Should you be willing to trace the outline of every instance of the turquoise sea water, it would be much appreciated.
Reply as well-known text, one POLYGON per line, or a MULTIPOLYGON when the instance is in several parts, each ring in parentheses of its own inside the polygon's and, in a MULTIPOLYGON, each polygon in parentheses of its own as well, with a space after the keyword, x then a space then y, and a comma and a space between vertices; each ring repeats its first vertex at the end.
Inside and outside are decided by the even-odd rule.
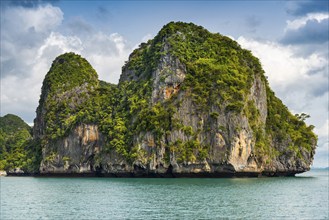
POLYGON ((172 179, 95 178, 44 178, 22 177, 1 177, 1 205, 0 220, 11 219, 223 219, 328 219, 328 170, 315 170, 294 177, 274 178, 244 178, 222 179, 192 179, 188 178, 172 179))

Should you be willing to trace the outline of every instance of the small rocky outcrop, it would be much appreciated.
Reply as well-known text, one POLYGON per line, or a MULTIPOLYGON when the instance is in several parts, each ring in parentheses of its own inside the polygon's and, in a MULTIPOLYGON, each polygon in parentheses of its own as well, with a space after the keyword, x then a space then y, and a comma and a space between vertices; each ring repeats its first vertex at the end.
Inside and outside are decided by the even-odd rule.
POLYGON ((2 170, 0 172, 0 176, 7 176, 7 172, 2 170))
POLYGON ((96 73, 85 59, 72 53, 61 55, 54 62, 45 79, 35 122, 34 138, 41 141, 43 159, 40 166, 40 173, 49 175, 54 174, 85 174, 105 176, 161 176, 168 177, 191 176, 208 176, 212 177, 231 176, 267 176, 292 175, 309 170, 314 155, 317 138, 312 131, 313 126, 307 126, 300 115, 293 116, 280 100, 272 92, 259 62, 249 51, 243 49, 234 41, 219 34, 213 34, 199 26, 179 22, 166 24, 154 39, 142 44, 130 56, 128 61, 122 69, 122 74, 118 85, 113 85, 98 81, 96 73))

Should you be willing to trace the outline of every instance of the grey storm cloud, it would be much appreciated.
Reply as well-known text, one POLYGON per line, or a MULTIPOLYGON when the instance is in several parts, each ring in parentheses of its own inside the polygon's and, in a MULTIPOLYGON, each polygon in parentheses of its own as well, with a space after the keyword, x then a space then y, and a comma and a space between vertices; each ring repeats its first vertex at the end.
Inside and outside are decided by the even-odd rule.
POLYGON ((308 1, 289 1, 287 4, 287 13, 288 13, 295 16, 301 16, 305 15, 309 13, 324 12, 328 12, 329 8, 328 0, 310 0, 308 1))
POLYGON ((328 36, 329 29, 328 25, 329 19, 325 19, 320 22, 316 20, 310 20, 303 26, 297 29, 288 29, 284 36, 281 40, 281 43, 286 44, 321 44, 329 41, 328 36))

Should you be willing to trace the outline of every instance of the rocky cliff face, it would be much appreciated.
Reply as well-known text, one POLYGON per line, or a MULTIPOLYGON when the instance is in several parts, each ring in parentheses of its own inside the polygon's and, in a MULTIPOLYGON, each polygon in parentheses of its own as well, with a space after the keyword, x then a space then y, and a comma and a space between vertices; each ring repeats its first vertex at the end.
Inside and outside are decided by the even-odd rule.
MULTIPOLYGON (((168 23, 154 39, 142 44, 131 55, 123 70, 118 86, 100 85, 95 79, 95 73, 88 65, 82 69, 77 63, 83 63, 77 55, 62 55, 67 65, 76 65, 74 70, 79 76, 79 80, 63 89, 63 85, 70 84, 67 80, 60 81, 55 90, 48 90, 53 80, 51 76, 53 69, 63 70, 59 61, 62 57, 55 60, 52 68, 46 77, 37 114, 34 137, 42 140, 43 148, 43 160, 40 167, 41 173, 48 174, 71 173, 122 176, 247 176, 270 175, 291 175, 308 170, 313 159, 316 143, 316 139, 311 126, 306 126, 302 119, 292 115, 270 89, 258 60, 232 40, 219 34, 212 34, 201 27, 183 23, 168 23), (79 75, 80 71, 92 74, 79 75), (75 62, 66 62, 67 59, 75 62)), ((71 74, 66 71, 64 67, 63 74, 71 74)))
POLYGON ((101 134, 100 134, 96 125, 84 124, 80 124, 73 129, 66 137, 60 138, 52 142, 44 149, 43 154, 43 160, 41 166, 40 173, 89 173, 95 171, 97 167, 94 167, 95 161, 95 155, 98 154, 103 144, 103 139, 101 134))
POLYGON ((92 172, 93 158, 98 151, 102 138, 98 131, 97 125, 90 122, 84 124, 85 113, 95 90, 98 86, 98 78, 97 74, 86 60, 72 53, 68 53, 60 56, 55 59, 50 70, 47 74, 44 80, 36 118, 34 122, 34 129, 33 131, 34 139, 40 140, 42 147, 42 155, 43 159, 40 166, 40 173, 61 173, 92 172))

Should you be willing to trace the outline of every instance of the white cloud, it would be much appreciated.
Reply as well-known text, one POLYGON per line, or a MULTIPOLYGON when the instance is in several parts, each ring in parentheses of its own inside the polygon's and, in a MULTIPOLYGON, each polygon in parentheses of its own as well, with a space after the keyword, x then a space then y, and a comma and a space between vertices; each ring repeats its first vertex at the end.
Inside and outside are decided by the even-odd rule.
POLYGON ((1 110, 1 114, 12 113, 16 114, 24 118, 27 122, 31 123, 35 115, 35 111, 38 101, 41 89, 41 83, 49 65, 48 61, 38 56, 38 51, 44 42, 45 38, 62 23, 63 17, 63 13, 59 8, 47 5, 35 8, 9 7, 2 9, 1 24, 1 110))
POLYGON ((329 14, 327 13, 310 13, 303 17, 295 19, 296 20, 288 20, 287 22, 287 26, 285 30, 296 30, 301 28, 306 25, 308 21, 313 20, 314 20, 320 23, 321 22, 329 18, 329 14))
MULTIPOLYGON (((116 33, 108 35, 101 32, 96 33, 92 33, 82 39, 77 36, 66 36, 56 32, 57 33, 52 32, 39 49, 37 58, 42 58, 42 57, 53 60, 57 55, 67 52, 74 52, 80 54, 89 61, 98 74, 100 79, 113 83, 118 83, 121 72, 121 68, 123 65, 125 60, 127 60, 131 50, 124 38, 120 34, 116 33)), ((51 62, 50 60, 46 62, 51 62)))
POLYGON ((49 57, 53 57, 60 54, 60 53, 73 51, 78 53, 82 51, 83 47, 82 42, 78 37, 74 36, 63 36, 62 34, 54 32, 51 32, 51 33, 45 40, 38 50, 37 57, 37 59, 43 57, 41 56, 49 57))
POLYGON ((247 39, 243 37, 239 37, 237 40, 242 47, 251 50, 256 57, 260 58, 261 62, 266 73, 272 86, 283 89, 287 89, 289 87, 293 84, 297 84, 302 85, 301 82, 310 82, 310 80, 315 80, 319 81, 324 79, 315 79, 314 76, 309 74, 310 72, 325 68, 327 66, 327 62, 326 58, 319 54, 314 53, 305 58, 296 56, 296 52, 292 46, 284 46, 274 42, 262 42, 250 39, 247 39))
POLYGON ((132 50, 132 48, 120 34, 114 33, 109 35, 99 32, 88 37, 83 40, 84 49, 81 51, 81 55, 85 57, 92 65, 98 73, 100 79, 113 83, 118 83, 121 72, 121 68, 124 64, 132 50))
POLYGON ((30 124, 33 121, 41 90, 42 82, 51 65, 52 61, 60 54, 71 51, 80 54, 87 59, 99 74, 100 79, 114 83, 118 82, 122 66, 127 59, 132 49, 123 37, 119 33, 108 34, 97 32, 71 33, 71 35, 65 35, 59 31, 62 27, 63 13, 59 8, 48 5, 35 8, 9 7, 4 10, 4 14, 1 17, 1 111, 1 115, 9 113, 17 114, 30 124))
POLYGON ((52 30, 56 29, 62 22, 63 18, 63 14, 59 8, 48 5, 44 6, 40 6, 36 8, 10 7, 1 10, 3 14, 1 17, 1 62, 2 66, 1 73, 2 78, 7 76, 8 74, 13 75, 23 75, 26 71, 26 65, 31 65, 34 61, 38 48, 43 42, 44 38, 48 36, 52 30))
POLYGON ((52 30, 57 27, 62 23, 63 17, 63 13, 60 8, 49 5, 39 6, 35 8, 13 7, 8 8, 3 11, 3 19, 1 20, 1 24, 6 25, 5 29, 11 27, 12 31, 8 32, 8 34, 15 34, 18 32, 27 32, 31 30, 40 33, 46 33, 52 30))

